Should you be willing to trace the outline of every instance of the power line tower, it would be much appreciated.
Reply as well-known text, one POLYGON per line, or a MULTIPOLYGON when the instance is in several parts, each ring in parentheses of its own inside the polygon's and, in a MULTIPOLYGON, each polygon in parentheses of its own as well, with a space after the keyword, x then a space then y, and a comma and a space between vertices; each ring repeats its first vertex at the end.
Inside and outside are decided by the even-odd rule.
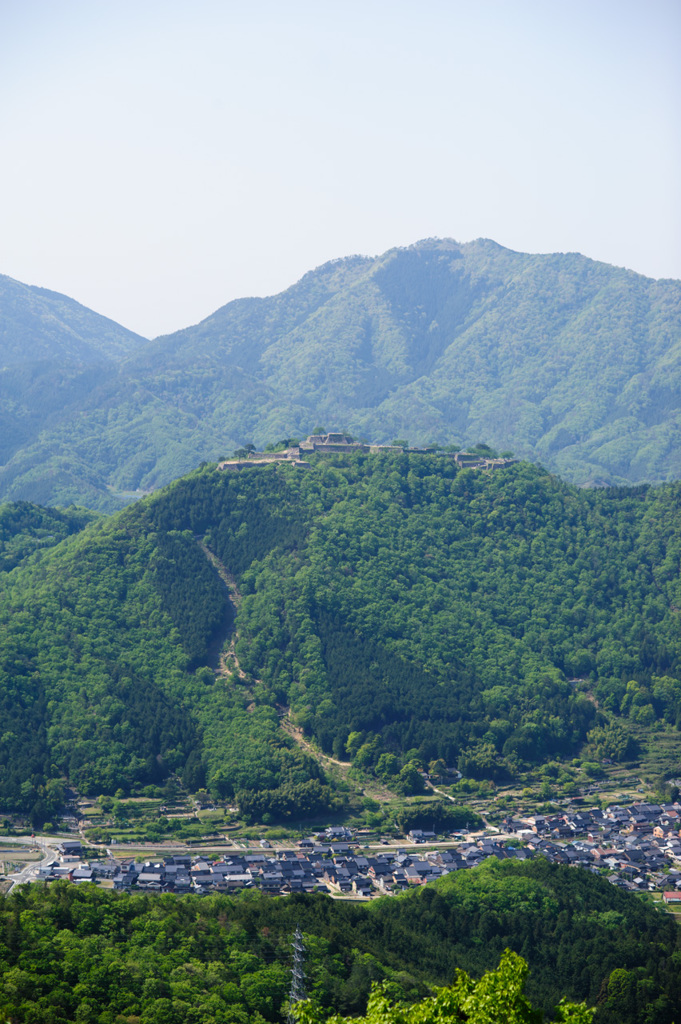
POLYGON ((304 987, 304 973, 303 969, 305 949, 301 931, 297 925, 292 942, 293 952, 292 981, 289 996, 289 1005, 287 1017, 288 1024, 295 1024, 296 1020, 294 1009, 295 1004, 306 998, 304 987))

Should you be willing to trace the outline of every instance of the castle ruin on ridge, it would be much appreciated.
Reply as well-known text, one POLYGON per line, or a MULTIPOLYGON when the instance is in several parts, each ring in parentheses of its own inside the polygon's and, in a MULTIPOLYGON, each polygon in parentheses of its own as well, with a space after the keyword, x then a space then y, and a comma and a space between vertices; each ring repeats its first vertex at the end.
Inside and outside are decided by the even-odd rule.
POLYGON ((310 463, 304 460, 312 455, 349 454, 367 454, 400 453, 432 455, 437 454, 452 458, 462 468, 493 470, 518 461, 510 458, 489 458, 474 452, 440 452, 436 447, 405 447, 398 445, 380 445, 356 441, 342 431, 321 434, 313 434, 296 444, 277 452, 266 452, 248 451, 243 456, 221 461, 218 465, 218 469, 235 471, 264 464, 283 463, 303 468, 309 467, 310 463))

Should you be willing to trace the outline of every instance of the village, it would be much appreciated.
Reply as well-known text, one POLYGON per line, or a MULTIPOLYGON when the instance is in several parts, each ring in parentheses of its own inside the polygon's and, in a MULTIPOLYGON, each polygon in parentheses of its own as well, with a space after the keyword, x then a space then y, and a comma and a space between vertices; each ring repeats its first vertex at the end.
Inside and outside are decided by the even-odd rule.
POLYGON ((207 848, 193 855, 188 850, 142 860, 114 855, 110 846, 87 859, 87 850, 80 840, 40 839, 47 854, 41 863, 11 877, 16 884, 27 881, 48 883, 61 879, 75 884, 94 883, 118 890, 200 895, 254 889, 273 895, 320 892, 337 898, 368 899, 426 884, 452 872, 469 869, 490 858, 526 860, 540 856, 551 862, 607 875, 611 884, 634 892, 655 892, 670 908, 681 907, 681 803, 655 804, 641 803, 552 814, 505 818, 500 829, 486 828, 484 832, 466 833, 463 829, 444 838, 427 831, 412 829, 402 842, 383 838, 380 844, 362 845, 362 837, 344 826, 332 826, 293 843, 280 843, 275 850, 267 840, 260 840, 257 849, 239 844, 219 854, 207 848))

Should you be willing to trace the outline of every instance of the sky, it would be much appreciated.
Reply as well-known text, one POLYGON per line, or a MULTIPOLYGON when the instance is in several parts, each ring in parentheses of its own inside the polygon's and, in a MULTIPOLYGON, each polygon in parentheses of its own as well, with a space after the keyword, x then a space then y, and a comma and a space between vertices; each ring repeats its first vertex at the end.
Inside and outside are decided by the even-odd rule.
POLYGON ((429 237, 490 238, 511 249, 529 252, 575 252, 653 277, 681 277, 681 4, 676 0, 466 0, 314 0, 248 0, 134 0, 5 0, 0 6, 0 274, 59 291, 149 338, 198 322, 233 298, 277 293, 326 260, 358 253, 373 255, 429 237))

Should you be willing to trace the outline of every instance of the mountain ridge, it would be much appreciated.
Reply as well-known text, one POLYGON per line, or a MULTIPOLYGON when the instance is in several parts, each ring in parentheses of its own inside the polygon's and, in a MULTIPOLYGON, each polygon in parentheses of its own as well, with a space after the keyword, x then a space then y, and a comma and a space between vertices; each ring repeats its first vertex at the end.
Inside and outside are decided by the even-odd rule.
MULTIPOLYGON (((321 423, 381 442, 405 436, 415 443, 435 442, 468 445, 483 441, 541 463, 577 484, 659 482, 681 474, 681 282, 652 279, 575 254, 534 255, 515 252, 485 238, 461 244, 449 239, 426 240, 373 257, 353 256, 327 262, 275 296, 232 300, 192 327, 133 346, 126 356, 99 367, 84 385, 81 368, 66 375, 61 404, 69 407, 62 417, 57 402, 42 418, 30 409, 34 383, 14 371, 3 374, 7 399, 0 408, 8 429, 0 473, 0 496, 52 503, 78 499, 108 510, 121 503, 115 492, 152 489, 249 441, 261 447, 278 437, 303 436, 321 423)), ((50 376, 46 369, 35 374, 44 383, 50 376)))
POLYGON ((110 318, 97 313, 75 300, 58 292, 38 286, 24 284, 6 275, 0 275, 0 369, 30 363, 58 360, 89 363, 101 361, 119 360, 131 353, 136 345, 148 342, 145 338, 123 327, 110 318), (26 342, 34 341, 33 347, 26 348, 26 342))

